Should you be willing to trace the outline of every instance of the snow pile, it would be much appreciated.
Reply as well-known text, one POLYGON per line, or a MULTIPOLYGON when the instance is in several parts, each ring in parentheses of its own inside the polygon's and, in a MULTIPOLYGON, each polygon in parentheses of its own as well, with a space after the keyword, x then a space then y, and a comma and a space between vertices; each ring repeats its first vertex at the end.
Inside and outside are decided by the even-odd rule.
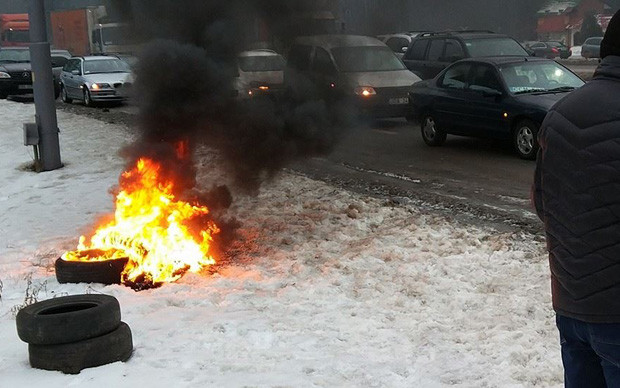
POLYGON ((0 101, 0 175, 4 183, 0 199, 0 279, 2 283, 0 306, 0 373, 3 387, 40 386, 53 387, 82 386, 225 387, 440 387, 444 386, 497 387, 561 386, 562 371, 553 313, 550 307, 548 268, 543 243, 531 235, 463 225, 417 208, 354 194, 290 173, 283 174, 256 197, 237 200, 232 211, 243 223, 240 239, 231 248, 232 262, 211 276, 190 274, 177 283, 138 293, 122 286, 60 285, 55 281, 52 262, 65 250, 74 247, 79 234, 91 225, 98 215, 111 211, 112 199, 106 191, 115 184, 123 164, 114 151, 131 139, 128 129, 60 112, 61 138, 65 169, 38 175, 19 167, 31 157, 22 143, 21 124, 32 116, 33 106, 0 101), (124 320, 133 330, 135 352, 129 362, 88 369, 75 376, 29 368, 26 345, 15 334, 14 308, 24 302, 26 290, 38 290, 37 299, 87 292, 111 294, 120 300, 124 320))

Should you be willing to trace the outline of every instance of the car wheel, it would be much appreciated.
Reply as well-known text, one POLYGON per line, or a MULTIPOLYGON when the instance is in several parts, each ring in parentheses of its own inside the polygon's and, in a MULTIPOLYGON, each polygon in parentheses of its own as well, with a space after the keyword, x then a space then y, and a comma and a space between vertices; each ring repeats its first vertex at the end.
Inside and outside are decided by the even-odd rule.
POLYGON ((89 294, 85 295, 75 295, 50 299, 30 305, 20 310, 16 317, 17 334, 22 341, 35 345, 54 345, 81 341, 100 336, 110 332, 117 328, 120 323, 121 315, 120 307, 117 299, 108 295, 89 294))
POLYGON ((83 101, 85 106, 90 107, 93 105, 93 104, 89 90, 85 87, 84 89, 83 96, 83 101))
POLYGON ((514 145, 515 149, 520 157, 524 159, 531 160, 535 159, 539 147, 537 137, 539 125, 529 119, 525 119, 518 122, 515 126, 513 135, 514 145))
POLYGON ((68 95, 66 88, 65 88, 63 84, 61 87, 61 100, 65 103, 72 103, 73 99, 71 99, 68 95))
POLYGON ((425 115, 421 122, 421 129, 422 137, 425 143, 430 146, 439 146, 443 145, 446 139, 447 135, 444 131, 438 128, 436 123, 434 117, 430 115, 425 115))

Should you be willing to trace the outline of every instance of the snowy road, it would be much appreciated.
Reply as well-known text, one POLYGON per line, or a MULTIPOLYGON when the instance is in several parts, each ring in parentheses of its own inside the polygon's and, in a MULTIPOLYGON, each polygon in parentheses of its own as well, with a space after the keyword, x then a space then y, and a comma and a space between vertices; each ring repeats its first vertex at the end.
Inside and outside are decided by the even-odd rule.
MULTIPOLYGON (((31 159, 30 150, 22 145, 21 122, 32 120, 33 106, 0 100, 0 177, 3 189, 0 195, 0 387, 95 387, 443 387, 559 387, 563 383, 559 349, 550 302, 549 277, 543 241, 518 229, 500 231, 483 225, 474 226, 406 201, 395 202, 354 193, 292 173, 283 173, 253 197, 238 197, 230 213, 243 222, 239 238, 228 252, 230 264, 219 267, 214 275, 188 275, 176 283, 137 293, 123 286, 61 285, 56 282, 52 263, 64 250, 74 247, 79 233, 89 228, 97 217, 111 211, 112 199, 107 190, 115 184, 124 164, 115 151, 133 138, 127 128, 63 112, 59 116, 64 169, 42 174, 27 172, 24 167, 31 159), (16 336, 14 310, 23 302, 30 278, 40 300, 62 295, 88 292, 112 294, 120 300, 124 320, 133 330, 135 352, 129 361, 86 370, 74 376, 31 369, 28 364, 27 346, 16 336)), ((204 162, 200 181, 210 181, 214 166, 204 162)))

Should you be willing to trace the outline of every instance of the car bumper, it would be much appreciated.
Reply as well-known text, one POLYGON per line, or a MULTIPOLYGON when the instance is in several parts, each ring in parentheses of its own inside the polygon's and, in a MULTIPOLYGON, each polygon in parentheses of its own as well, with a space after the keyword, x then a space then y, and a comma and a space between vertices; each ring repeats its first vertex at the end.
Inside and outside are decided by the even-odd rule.
POLYGON ((355 96, 356 99, 355 104, 364 115, 377 118, 406 117, 410 111, 408 94, 411 88, 407 87, 396 87, 394 88, 375 88, 376 94, 368 97, 355 96))
POLYGON ((117 93, 117 91, 104 89, 105 90, 97 90, 99 91, 90 90, 91 100, 99 102, 108 101, 123 101, 129 98, 127 95, 117 93))
POLYGON ((33 87, 32 82, 24 81, 20 81, 8 79, 0 79, 0 94, 9 95, 18 95, 33 94, 33 87))

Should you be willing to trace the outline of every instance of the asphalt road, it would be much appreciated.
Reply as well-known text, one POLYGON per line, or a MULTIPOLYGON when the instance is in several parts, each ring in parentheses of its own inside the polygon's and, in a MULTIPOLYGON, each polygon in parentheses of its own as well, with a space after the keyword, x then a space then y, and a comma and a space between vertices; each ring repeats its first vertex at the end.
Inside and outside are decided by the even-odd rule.
MULTIPOLYGON (((535 163, 517 158, 510 143, 450 136, 442 147, 428 147, 421 138, 419 125, 408 123, 404 120, 384 120, 371 125, 361 124, 347 133, 329 156, 311 159, 296 163, 292 169, 315 178, 327 181, 347 188, 385 197, 395 201, 410 200, 452 213, 482 219, 529 226, 534 230, 540 230, 540 225, 530 206, 529 196, 535 163)), ((131 106, 109 107, 105 109, 86 108, 78 103, 69 105, 58 102, 59 108, 111 122, 129 124, 135 120, 137 108, 131 106)), ((598 62, 570 61, 565 64, 587 78, 593 73, 598 62)))

